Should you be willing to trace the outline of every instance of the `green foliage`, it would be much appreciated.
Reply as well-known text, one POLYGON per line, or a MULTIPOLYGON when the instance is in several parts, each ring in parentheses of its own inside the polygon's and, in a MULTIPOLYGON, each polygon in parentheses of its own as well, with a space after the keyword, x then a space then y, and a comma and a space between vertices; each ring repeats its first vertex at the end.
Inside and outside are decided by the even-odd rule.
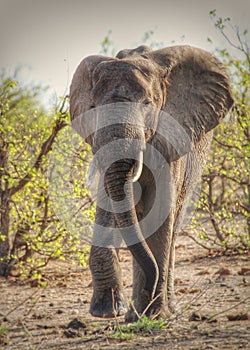
MULTIPOLYGON (((69 128, 69 115, 67 105, 67 99, 63 99, 53 111, 47 112, 38 100, 38 94, 42 89, 38 86, 30 88, 21 85, 16 81, 3 75, 1 79, 0 112, 0 141, 1 145, 0 162, 1 218, 1 227, 0 258, 5 264, 5 271, 1 271, 1 274, 8 274, 9 270, 13 264, 17 264, 22 273, 34 275, 52 259, 69 259, 84 265, 88 254, 88 249, 83 243, 78 234, 70 232, 57 217, 49 188, 50 184, 48 173, 50 162, 50 158, 53 154, 56 142, 64 147, 64 154, 70 146, 62 131, 69 128), (3 250, 3 244, 6 240, 8 245, 3 250)), ((80 182, 73 182, 73 192, 80 196, 86 198, 87 189, 82 190, 80 182)), ((78 152, 78 156, 86 161, 90 155, 88 147, 82 143, 78 152)), ((89 196, 86 202, 88 220, 93 222, 93 204, 89 196)), ((85 165, 74 169, 78 177, 86 173, 86 162, 85 165)), ((64 158, 56 158, 63 164, 64 158)))
POLYGON ((6 336, 7 334, 7 330, 8 332, 7 327, 4 323, 2 326, 1 324, 0 331, 0 336, 6 336))
POLYGON ((3 346, 10 345, 10 343, 8 335, 8 329, 6 325, 5 324, 1 324, 0 327, 0 345, 5 345, 3 346))
POLYGON ((158 319, 150 319, 145 316, 143 316, 135 323, 124 325, 122 326, 118 325, 117 328, 114 333, 113 336, 114 337, 121 340, 126 340, 131 339, 137 335, 144 336, 152 335, 155 331, 166 329, 166 321, 161 319, 157 320, 158 319))
POLYGON ((207 242, 207 248, 221 247, 224 250, 233 249, 239 252, 243 252, 250 247, 250 188, 249 165, 250 143, 250 55, 246 36, 247 30, 241 35, 238 27, 233 27, 229 18, 223 19, 217 17, 216 11, 211 11, 210 14, 214 21, 216 27, 223 34, 230 46, 236 49, 239 54, 235 57, 226 49, 217 49, 216 53, 223 61, 230 73, 232 87, 235 104, 233 109, 225 121, 218 126, 215 130, 213 143, 207 168, 203 176, 203 183, 200 201, 198 205, 198 210, 192 222, 191 228, 199 232, 199 239, 207 242), (235 35, 235 41, 227 36, 226 32, 228 25, 235 35))
POLYGON ((101 45, 100 54, 107 56, 114 57, 115 57, 116 51, 115 49, 113 40, 111 38, 112 32, 110 29, 107 34, 104 38, 102 42, 99 44, 101 45))
POLYGON ((161 48, 165 45, 161 42, 157 42, 154 38, 155 30, 151 30, 153 29, 146 31, 143 36, 141 42, 154 50, 156 50, 161 48))

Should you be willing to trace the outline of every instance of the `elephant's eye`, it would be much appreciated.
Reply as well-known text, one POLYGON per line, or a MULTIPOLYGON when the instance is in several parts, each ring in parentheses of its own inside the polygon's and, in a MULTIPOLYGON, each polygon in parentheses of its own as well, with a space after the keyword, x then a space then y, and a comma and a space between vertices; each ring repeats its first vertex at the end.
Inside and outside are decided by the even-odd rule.
POLYGON ((145 100, 143 103, 146 105, 150 105, 151 101, 149 100, 145 100))
POLYGON ((95 107, 95 105, 91 105, 90 108, 90 109, 94 109, 95 107))

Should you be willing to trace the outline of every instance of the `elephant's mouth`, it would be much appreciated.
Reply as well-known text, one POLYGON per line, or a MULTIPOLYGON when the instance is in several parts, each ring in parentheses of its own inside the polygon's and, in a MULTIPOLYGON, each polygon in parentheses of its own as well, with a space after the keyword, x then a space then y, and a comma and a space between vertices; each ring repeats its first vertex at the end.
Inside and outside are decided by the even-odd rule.
MULTIPOLYGON (((92 184, 98 182, 95 180, 98 176, 99 179, 99 175, 98 175, 100 167, 99 166, 97 157, 94 156, 89 168, 87 182, 87 187, 90 188, 92 184)), ((132 175, 130 180, 133 182, 134 182, 138 181, 141 176, 143 167, 143 153, 142 149, 139 153, 138 159, 135 160, 135 164, 132 170, 132 175)))

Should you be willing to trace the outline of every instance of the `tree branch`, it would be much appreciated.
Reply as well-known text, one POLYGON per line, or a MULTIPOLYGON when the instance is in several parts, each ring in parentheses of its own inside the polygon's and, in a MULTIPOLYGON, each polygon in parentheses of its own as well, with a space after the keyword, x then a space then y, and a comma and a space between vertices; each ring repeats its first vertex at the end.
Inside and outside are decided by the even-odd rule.
MULTIPOLYGON (((44 143, 42 144, 41 149, 32 167, 30 168, 33 169, 38 170, 40 167, 42 163, 43 157, 47 155, 50 151, 55 140, 60 130, 68 124, 65 121, 66 114, 63 114, 62 117, 58 118, 55 125, 52 130, 50 135, 44 143)), ((12 196, 19 191, 31 180, 33 174, 27 173, 19 182, 18 184, 10 189, 9 195, 12 196)))

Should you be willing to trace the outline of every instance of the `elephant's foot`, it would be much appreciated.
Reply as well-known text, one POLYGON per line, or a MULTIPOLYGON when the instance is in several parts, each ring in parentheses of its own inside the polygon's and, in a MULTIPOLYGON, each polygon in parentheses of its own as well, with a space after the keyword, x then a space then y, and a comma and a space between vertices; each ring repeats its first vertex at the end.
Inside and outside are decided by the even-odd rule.
POLYGON ((174 312, 174 310, 173 303, 167 305, 164 301, 160 296, 153 301, 150 301, 149 295, 148 295, 146 291, 143 291, 140 300, 140 302, 136 301, 134 306, 131 306, 125 316, 125 321, 128 322, 135 322, 138 320, 138 316, 144 315, 151 319, 168 319, 174 312))
POLYGON ((111 318, 124 315, 126 313, 127 309, 125 299, 122 293, 117 290, 114 291, 114 290, 110 288, 100 292, 94 292, 93 296, 92 297, 90 308, 90 312, 92 316, 96 317, 105 318, 111 318))

